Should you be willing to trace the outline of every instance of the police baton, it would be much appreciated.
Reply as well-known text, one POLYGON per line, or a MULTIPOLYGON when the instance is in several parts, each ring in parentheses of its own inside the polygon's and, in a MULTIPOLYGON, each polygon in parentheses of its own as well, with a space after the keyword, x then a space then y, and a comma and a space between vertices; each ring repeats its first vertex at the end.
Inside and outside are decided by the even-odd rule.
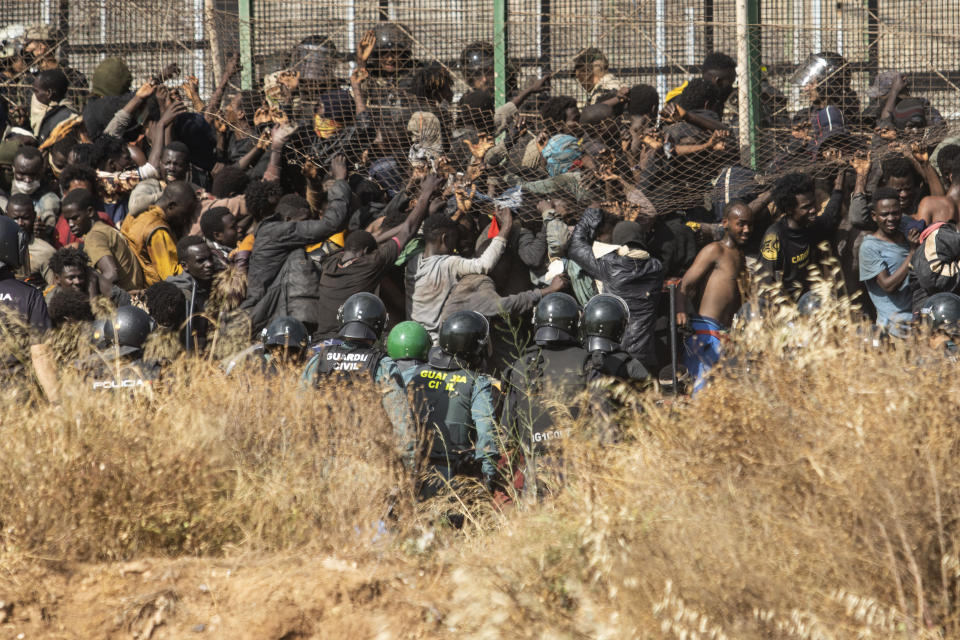
POLYGON ((669 306, 669 318, 670 340, 673 395, 678 396, 678 377, 677 373, 678 363, 678 330, 676 318, 676 292, 677 286, 675 282, 671 282, 668 286, 669 306))

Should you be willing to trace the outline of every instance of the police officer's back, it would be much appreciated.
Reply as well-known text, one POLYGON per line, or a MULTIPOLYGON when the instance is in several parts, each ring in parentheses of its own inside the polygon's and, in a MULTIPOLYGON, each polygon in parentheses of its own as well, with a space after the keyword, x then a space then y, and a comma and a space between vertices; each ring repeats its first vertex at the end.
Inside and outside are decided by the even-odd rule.
MULTIPOLYGON (((415 370, 409 385, 412 407, 420 428, 425 431, 425 461, 446 480, 458 475, 483 478, 489 487, 496 470, 494 459, 498 451, 495 431, 493 386, 491 379, 475 371, 488 345, 489 325, 485 317, 476 311, 459 311, 449 316, 442 324, 439 333, 439 349, 431 350, 428 362, 415 370)), ((431 496, 439 486, 428 479, 422 492, 431 496)))
MULTIPOLYGON (((505 383, 508 396, 504 411, 505 423, 509 425, 512 436, 527 446, 544 444, 564 437, 564 426, 555 422, 552 414, 543 401, 545 391, 548 399, 555 396, 567 405, 587 386, 589 353, 578 343, 580 309, 575 299, 565 293, 553 293, 544 297, 536 308, 534 320, 535 329, 534 344, 527 348, 507 371, 505 383)), ((576 418, 576 407, 571 405, 571 412, 576 418)))
POLYGON ((338 317, 340 327, 336 339, 321 344, 307 365, 303 375, 304 379, 314 386, 320 386, 332 380, 351 381, 367 379, 374 382, 390 383, 402 388, 402 379, 395 364, 376 343, 380 338, 386 322, 386 309, 381 300, 373 294, 362 292, 350 296, 339 310, 338 317))
POLYGON ((258 370, 269 376, 276 375, 284 364, 301 363, 309 345, 310 335, 301 321, 291 316, 280 316, 273 319, 269 325, 262 330, 260 342, 254 344, 229 358, 225 365, 225 373, 229 375, 239 369, 258 370))
POLYGON ((600 294, 590 299, 584 309, 582 324, 585 337, 584 345, 590 356, 588 367, 591 377, 603 376, 632 381, 645 381, 650 379, 650 375, 645 366, 621 348, 621 342, 629 320, 629 309, 625 301, 617 296, 606 294, 600 294))
MULTIPOLYGON (((337 338, 314 347, 319 350, 308 362, 301 379, 305 385, 316 388, 332 388, 338 391, 348 391, 372 383, 382 395, 382 405, 394 427, 408 464, 413 450, 412 432, 409 428, 409 409, 403 387, 403 381, 395 362, 377 345, 387 320, 385 305, 376 295, 361 291, 349 297, 337 312, 340 327, 337 338)), ((362 398, 358 396, 347 401, 362 402, 362 398)))

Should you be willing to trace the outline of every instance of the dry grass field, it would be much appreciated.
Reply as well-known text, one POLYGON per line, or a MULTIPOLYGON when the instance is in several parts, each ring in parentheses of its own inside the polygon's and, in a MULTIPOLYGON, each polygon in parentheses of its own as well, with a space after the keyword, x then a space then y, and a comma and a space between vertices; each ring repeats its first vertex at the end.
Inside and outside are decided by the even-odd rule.
POLYGON ((957 367, 925 338, 882 350, 867 344, 844 303, 834 303, 807 320, 786 313, 747 326, 734 345, 735 356, 709 388, 691 401, 667 402, 656 391, 613 390, 622 406, 618 416, 589 416, 565 446, 560 478, 544 479, 550 490, 537 502, 521 496, 499 510, 474 486, 455 487, 456 494, 418 504, 375 398, 299 390, 295 370, 280 378, 226 377, 206 362, 174 367, 154 389, 136 394, 91 394, 79 380, 65 378, 61 406, 21 400, 5 405, 0 443, 0 636, 12 638, 473 638, 826 638, 957 637, 960 567, 960 486, 957 367), (619 436, 604 445, 591 436, 609 421, 619 436), (465 516, 461 530, 449 525, 453 512, 465 516))

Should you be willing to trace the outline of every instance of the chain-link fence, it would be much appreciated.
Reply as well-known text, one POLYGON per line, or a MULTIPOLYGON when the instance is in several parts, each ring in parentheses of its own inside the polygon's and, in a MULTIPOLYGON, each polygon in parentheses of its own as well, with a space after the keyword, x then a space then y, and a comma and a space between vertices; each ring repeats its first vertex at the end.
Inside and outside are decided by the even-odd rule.
MULTIPOLYGON (((507 42, 498 72, 509 76, 508 96, 543 74, 554 73, 549 90, 524 102, 522 111, 531 115, 511 140, 522 145, 522 133, 535 139, 541 127, 539 110, 550 96, 569 95, 582 107, 602 96, 574 73, 577 59, 592 47, 604 54, 609 89, 646 84, 656 89, 660 108, 675 88, 701 75, 703 61, 709 52, 723 52, 737 58, 738 44, 735 3, 728 0, 512 0, 506 3, 506 33, 494 33, 494 2, 487 0, 336 0, 324 3, 302 0, 2 0, 7 36, 19 25, 47 24, 60 66, 72 68, 73 93, 79 103, 98 63, 107 56, 122 56, 132 71, 134 87, 167 64, 177 62, 184 76, 196 76, 202 97, 211 96, 230 57, 238 53, 247 67, 231 79, 234 89, 253 89, 252 105, 262 102, 265 78, 298 64, 297 46, 319 47, 328 58, 330 79, 320 89, 346 88, 364 35, 377 24, 396 23, 409 42, 410 68, 433 62, 451 75, 451 95, 444 98, 423 96, 408 84, 396 83, 399 94, 416 94, 400 118, 404 122, 419 109, 441 114, 444 151, 458 142, 449 130, 476 117, 457 107, 461 96, 479 86, 468 77, 463 51, 480 41, 484 64, 496 65, 500 59, 493 43, 507 42)), ((931 151, 952 132, 960 107, 960 5, 950 0, 751 0, 759 14, 759 109, 749 125, 760 130, 759 145, 749 160, 769 177, 800 166, 833 166, 825 151, 842 156, 872 149, 879 155, 904 151, 900 143, 917 143, 931 151), (877 78, 890 85, 886 70, 904 73, 906 85, 888 110, 877 78), (810 53, 828 52, 819 71, 799 82, 798 70, 811 69, 810 53), (838 127, 831 105, 839 109, 843 119, 838 127)), ((720 86, 725 105, 713 105, 713 117, 733 128, 725 138, 697 125, 668 133, 663 121, 647 123, 636 149, 652 146, 670 156, 697 153, 658 178, 676 180, 678 171, 703 172, 746 157, 735 152, 738 126, 737 91, 720 86), (715 162, 700 160, 723 147, 726 154, 715 162)), ((568 130, 582 141, 593 138, 610 152, 629 148, 630 102, 625 96, 613 109, 622 132, 599 131, 594 118, 568 130)), ((11 64, 12 52, 4 50, 5 98, 11 103, 28 101, 34 63, 11 64)), ((631 155, 629 162, 612 162, 629 184, 641 184, 641 176, 626 169, 639 161, 631 155)), ((410 140, 398 136, 395 156, 407 157, 410 140)), ((672 202, 678 190, 673 188, 664 206, 685 208, 686 202, 672 202)), ((693 104, 694 112, 712 106, 693 104)), ((303 109, 293 116, 310 119, 303 109)), ((682 188, 697 189, 694 181, 682 188)))

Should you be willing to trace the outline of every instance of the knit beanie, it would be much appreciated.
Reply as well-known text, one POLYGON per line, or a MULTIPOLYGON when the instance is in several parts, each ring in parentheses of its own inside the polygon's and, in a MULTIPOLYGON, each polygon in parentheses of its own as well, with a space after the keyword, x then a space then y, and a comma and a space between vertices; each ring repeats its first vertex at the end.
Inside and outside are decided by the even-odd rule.
POLYGON ((103 60, 95 69, 91 85, 92 93, 98 96, 116 96, 128 91, 132 80, 132 75, 127 63, 120 57, 111 57, 103 60))

